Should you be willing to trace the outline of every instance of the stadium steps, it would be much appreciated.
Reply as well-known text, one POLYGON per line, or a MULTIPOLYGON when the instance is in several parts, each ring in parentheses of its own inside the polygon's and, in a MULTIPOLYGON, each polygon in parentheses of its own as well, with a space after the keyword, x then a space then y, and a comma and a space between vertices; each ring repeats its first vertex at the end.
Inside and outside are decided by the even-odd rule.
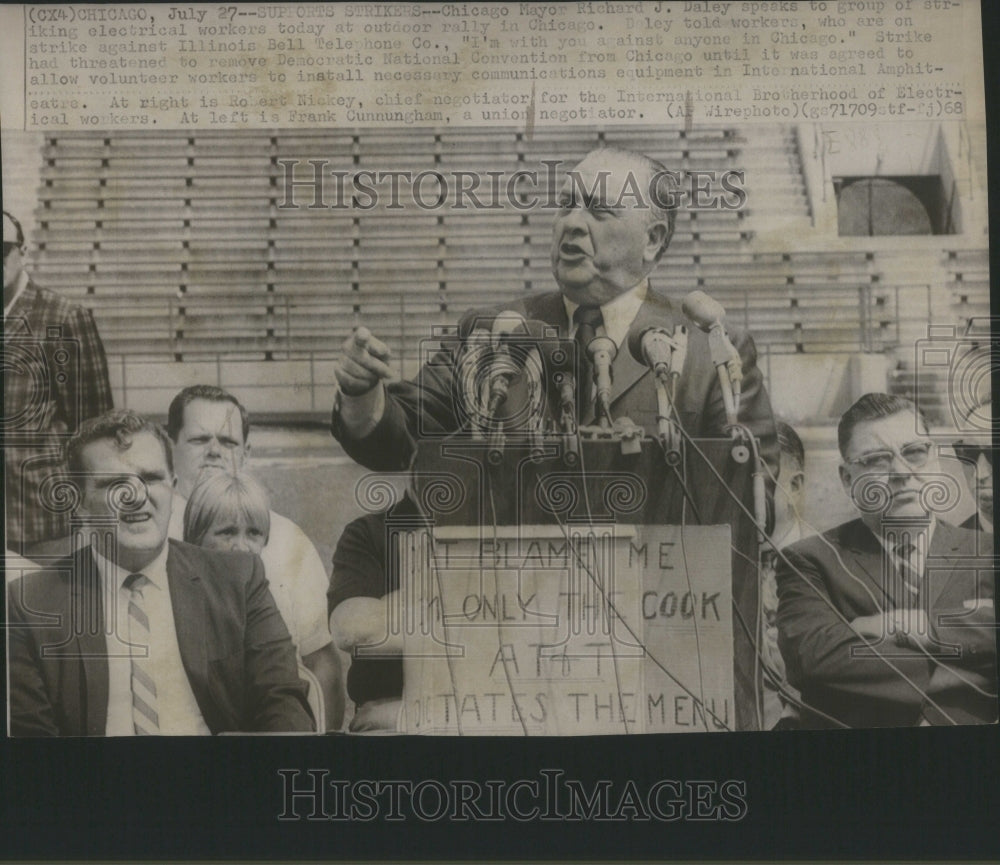
POLYGON ((988 309, 986 252, 956 249, 932 266, 911 262, 909 271, 882 253, 817 251, 787 254, 758 251, 755 230, 779 219, 810 223, 794 127, 719 128, 617 128, 582 134, 577 129, 538 128, 530 139, 517 130, 447 129, 310 131, 63 133, 45 138, 36 235, 38 281, 94 305, 102 331, 117 349, 136 353, 230 352, 268 357, 334 349, 357 323, 383 324, 395 350, 413 352, 406 342, 439 324, 452 323, 467 309, 554 288, 549 259, 552 210, 522 212, 508 204, 495 211, 396 211, 381 200, 371 211, 282 206, 286 173, 279 160, 297 160, 296 179, 310 178, 309 159, 324 160, 328 169, 480 171, 542 168, 541 159, 573 161, 601 141, 641 149, 673 168, 746 170, 747 205, 742 211, 681 209, 667 263, 653 276, 654 287, 680 297, 697 286, 723 301, 733 324, 746 327, 776 351, 816 351, 862 343, 867 326, 869 347, 890 345, 915 293, 895 289, 938 275, 949 321, 988 309))

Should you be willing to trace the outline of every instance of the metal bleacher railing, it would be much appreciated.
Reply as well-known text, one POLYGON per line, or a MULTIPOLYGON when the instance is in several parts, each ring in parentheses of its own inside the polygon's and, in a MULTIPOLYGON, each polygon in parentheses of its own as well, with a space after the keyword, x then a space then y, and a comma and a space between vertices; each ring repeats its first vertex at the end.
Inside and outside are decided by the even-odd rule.
MULTIPOLYGON (((255 389, 281 394, 294 387, 300 391, 299 412, 327 411, 332 383, 332 364, 342 340, 350 333, 356 319, 350 304, 335 296, 305 299, 289 295, 278 295, 273 298, 270 334, 256 341, 239 338, 240 351, 213 349, 209 338, 180 353, 175 327, 183 319, 198 318, 230 299, 206 297, 182 302, 170 299, 162 313, 172 323, 163 341, 167 351, 163 354, 112 353, 113 374, 127 402, 130 391, 172 390, 177 384, 151 373, 178 358, 203 381, 231 387, 235 366, 242 364, 255 389), (261 375, 263 351, 272 363, 276 376, 261 375)), ((762 299, 760 289, 729 289, 725 294, 729 323, 754 335, 766 380, 770 378, 770 360, 775 355, 802 353, 852 354, 886 350, 898 341, 899 323, 897 310, 917 308, 912 299, 903 303, 899 298, 926 295, 927 286, 896 287, 885 293, 863 284, 799 298, 793 289, 778 289, 762 299)), ((514 299, 518 291, 476 299, 465 294, 465 304, 431 308, 405 291, 379 294, 379 311, 363 318, 391 348, 395 365, 401 376, 411 376, 435 345, 434 328, 456 323, 464 310, 479 301, 480 305, 514 299)))
POLYGON ((330 170, 474 172, 535 170, 546 178, 535 192, 552 199, 554 176, 545 175, 547 161, 573 162, 598 143, 619 144, 647 152, 674 169, 754 167, 748 205, 740 210, 683 210, 667 257, 654 276, 656 288, 678 298, 698 287, 725 304, 730 322, 754 334, 760 354, 888 352, 929 319, 933 300, 947 291, 955 318, 988 311, 988 256, 985 249, 946 248, 923 285, 893 275, 891 257, 878 250, 772 252, 755 244, 755 226, 769 226, 771 214, 809 219, 802 169, 792 127, 667 129, 652 126, 596 131, 539 128, 530 139, 516 129, 273 130, 205 133, 78 132, 46 137, 33 244, 36 279, 92 308, 112 361, 114 384, 126 399, 196 377, 232 386, 234 380, 277 395, 294 411, 326 410, 330 393, 332 358, 353 327, 365 322, 390 344, 402 375, 415 373, 422 344, 436 326, 454 324, 467 308, 500 303, 553 287, 549 261, 551 209, 524 210, 510 201, 481 209, 395 207, 383 197, 374 208, 333 207, 337 185, 330 180, 317 204, 310 159, 330 170), (288 161, 295 162, 297 203, 288 201, 288 161))

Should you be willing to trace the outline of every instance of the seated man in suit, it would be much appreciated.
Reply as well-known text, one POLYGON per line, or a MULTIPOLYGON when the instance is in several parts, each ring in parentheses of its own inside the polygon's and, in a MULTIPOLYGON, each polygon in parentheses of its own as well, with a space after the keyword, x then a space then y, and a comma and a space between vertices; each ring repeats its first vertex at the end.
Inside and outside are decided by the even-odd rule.
MULTIPOLYGON (((269 514, 270 534, 260 554, 271 591, 304 664, 320 683, 326 712, 328 730, 338 730, 343 723, 344 703, 341 663, 328 628, 325 598, 329 582, 325 568, 313 543, 295 522, 271 509, 269 514)), ((196 484, 206 476, 224 470, 234 474, 244 467, 250 452, 250 424, 247 410, 232 394, 212 385, 194 385, 181 390, 170 403, 168 414, 167 431, 173 443, 172 451, 177 473, 177 484, 169 533, 171 538, 184 539, 184 505, 196 484)))
POLYGON ((259 557, 241 553, 216 553, 167 539, 175 484, 168 438, 160 427, 129 411, 113 411, 85 422, 66 446, 70 476, 83 478, 79 512, 87 521, 87 536, 100 540, 46 570, 24 576, 8 585, 10 734, 16 736, 190 735, 229 732, 313 732, 314 724, 288 632, 269 591, 259 557))
MULTIPOLYGON (((607 147, 590 152, 567 177, 559 196, 560 209, 554 221, 550 261, 558 290, 532 294, 503 308, 466 314, 459 331, 468 334, 472 320, 494 316, 504 308, 556 328, 560 336, 587 343, 592 336, 607 336, 619 347, 612 364, 611 412, 615 418, 628 417, 651 433, 657 426, 657 402, 654 377, 646 365, 635 360, 626 345, 629 334, 655 325, 672 331, 677 324, 688 329, 687 356, 674 398, 680 424, 690 436, 725 436, 727 420, 722 389, 710 357, 707 335, 672 301, 654 291, 648 278, 670 244, 675 222, 676 189, 671 175, 660 163, 633 151, 607 147)), ((368 468, 384 471, 405 470, 411 462, 417 437, 448 435, 461 427, 463 413, 455 403, 455 359, 446 351, 424 366, 414 382, 385 383, 392 376, 387 345, 361 327, 345 341, 336 371, 339 390, 333 409, 332 432, 350 456, 368 468)), ((742 364, 742 398, 738 419, 759 438, 762 455, 776 472, 777 452, 773 417, 750 337, 730 331, 742 364)), ((591 423, 595 415, 591 388, 584 389, 576 399, 581 422, 591 423)))
POLYGON ((997 692, 992 537, 942 523, 928 508, 934 502, 929 485, 943 474, 928 427, 915 405, 905 398, 876 393, 863 395, 840 419, 837 438, 843 461, 839 469, 843 487, 861 513, 861 517, 784 549, 777 566, 779 642, 790 682, 802 691, 802 726, 874 727, 937 724, 991 723, 997 719, 997 692))

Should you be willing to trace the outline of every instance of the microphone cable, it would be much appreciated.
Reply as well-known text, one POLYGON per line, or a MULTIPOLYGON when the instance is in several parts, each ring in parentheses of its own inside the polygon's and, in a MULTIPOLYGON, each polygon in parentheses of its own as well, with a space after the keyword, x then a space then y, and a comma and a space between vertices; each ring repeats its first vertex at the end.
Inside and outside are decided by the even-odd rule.
MULTIPOLYGON (((687 484, 684 479, 677 464, 667 458, 664 452, 665 461, 672 471, 682 491, 684 498, 681 509, 680 542, 688 591, 693 600, 694 596, 686 550, 685 535, 687 508, 689 503, 698 525, 705 525, 687 484)), ((694 626, 695 643, 698 668, 699 690, 702 705, 705 706, 703 666, 703 662, 697 618, 696 614, 692 619, 694 626)), ((670 410, 676 419, 676 424, 680 425, 679 416, 674 401, 673 387, 667 387, 664 382, 664 388, 670 410)), ((707 733, 709 732, 707 719, 703 711, 702 718, 707 733)), ((670 376, 672 386, 676 384, 676 376, 670 376)), ((659 439, 661 448, 665 447, 665 443, 659 439)))
MULTIPOLYGON (((414 488, 413 498, 419 513, 425 522, 424 530, 428 535, 431 554, 430 561, 437 587, 441 615, 442 629, 445 630, 445 613, 443 603, 444 594, 440 568, 438 567, 436 545, 433 529, 433 524, 414 488)), ((450 645, 446 639, 444 645, 445 655, 449 678, 455 702, 457 736, 465 735, 462 727, 461 714, 458 702, 458 693, 457 678, 455 673, 450 645)), ((433 629, 433 619, 431 619, 431 626, 433 629)))
MULTIPOLYGON (((520 705, 515 692, 512 678, 510 674, 503 636, 503 627, 500 620, 500 613, 498 608, 496 622, 496 630, 499 654, 507 686, 523 735, 528 738, 530 733, 520 705)), ((499 540, 495 494, 493 486, 493 467, 487 466, 485 477, 493 531, 494 550, 499 550, 499 540)), ((500 603, 499 579, 497 574, 498 568, 492 568, 494 587, 496 593, 498 607, 500 603)), ((520 602, 520 578, 518 584, 518 597, 520 602)))
MULTIPOLYGON (((587 575, 594 583, 601 595, 608 608, 621 623, 637 645, 642 646, 646 657, 701 708, 703 716, 709 715, 718 728, 731 732, 732 728, 712 710, 708 708, 702 700, 662 662, 651 652, 645 643, 619 611, 614 603, 601 586, 599 582, 588 566, 583 562, 578 551, 574 551, 578 562, 587 575)), ((558 513, 553 511, 557 523, 560 527, 567 542, 567 548, 573 549, 568 527, 559 517, 558 513)), ((589 513, 589 497, 586 505, 589 513)))
MULTIPOLYGON (((624 700, 618 663, 618 659, 615 648, 614 630, 610 625, 611 620, 609 616, 609 642, 615 679, 616 690, 618 694, 622 720, 626 736, 629 732, 628 723, 624 709, 624 700)), ((584 443, 581 439, 579 450, 580 481, 582 485, 585 508, 585 515, 589 525, 593 523, 593 515, 587 483, 587 477, 584 454, 585 450, 584 443)), ((599 575, 595 575, 587 568, 588 576, 601 593, 603 598, 608 598, 599 585, 599 575)), ((572 549, 572 544, 565 529, 563 533, 567 540, 568 547, 572 549)), ((636 639, 637 643, 645 648, 641 640, 636 639)), ((614 560, 614 551, 612 551, 612 563, 614 560)), ((558 523, 558 514, 555 515, 558 523)))

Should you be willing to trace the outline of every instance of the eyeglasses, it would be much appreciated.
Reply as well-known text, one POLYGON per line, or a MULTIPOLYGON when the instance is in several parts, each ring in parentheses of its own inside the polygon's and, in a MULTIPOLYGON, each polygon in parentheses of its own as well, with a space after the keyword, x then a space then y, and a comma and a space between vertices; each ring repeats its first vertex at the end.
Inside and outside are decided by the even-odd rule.
POLYGON ((991 467, 992 465, 992 448, 987 444, 967 443, 959 439, 953 443, 953 447, 956 457, 962 460, 974 464, 978 463, 979 455, 983 455, 991 467))
POLYGON ((900 456, 908 465, 914 468, 919 468, 924 466, 935 452, 936 447, 933 441, 925 440, 906 444, 897 450, 882 450, 869 452, 844 461, 848 464, 857 466, 866 471, 873 471, 886 472, 890 470, 896 455, 900 456))

